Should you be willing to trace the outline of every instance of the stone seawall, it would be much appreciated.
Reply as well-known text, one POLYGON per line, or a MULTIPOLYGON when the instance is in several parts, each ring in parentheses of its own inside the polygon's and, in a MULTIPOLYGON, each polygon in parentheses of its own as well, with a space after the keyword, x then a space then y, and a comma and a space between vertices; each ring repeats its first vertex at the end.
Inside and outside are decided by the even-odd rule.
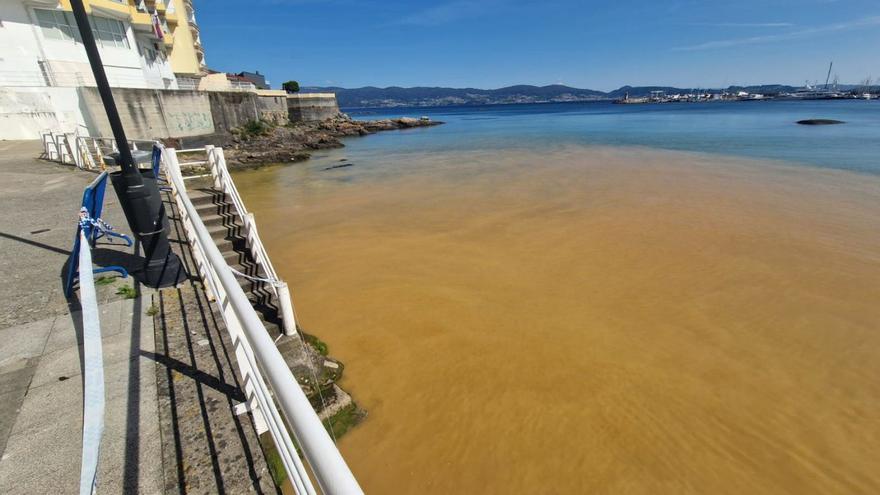
POLYGON ((288 117, 291 122, 308 122, 325 120, 336 116, 339 112, 339 109, 335 93, 302 93, 287 95, 287 99, 288 117))

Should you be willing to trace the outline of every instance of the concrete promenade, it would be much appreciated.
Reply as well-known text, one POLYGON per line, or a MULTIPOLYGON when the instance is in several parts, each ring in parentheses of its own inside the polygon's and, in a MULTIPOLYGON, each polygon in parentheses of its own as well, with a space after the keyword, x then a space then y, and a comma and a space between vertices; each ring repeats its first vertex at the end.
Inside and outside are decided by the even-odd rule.
MULTIPOLYGON (((121 279, 111 274, 97 284, 104 357, 106 397, 105 425, 98 475, 98 493, 275 493, 257 436, 248 414, 236 414, 241 397, 231 348, 197 280, 190 279, 179 287, 157 292, 143 289, 133 278, 121 279), (123 286, 135 289, 137 297, 130 299, 118 293, 123 286)), ((76 295, 70 302, 64 297, 62 283, 83 189, 96 175, 37 159, 40 152, 39 142, 0 142, 0 271, 4 283, 0 285, 0 494, 78 493, 81 454, 82 414, 82 330, 76 295)), ((94 251, 95 265, 118 264, 133 268, 132 249, 100 243, 94 251)), ((104 218, 121 232, 129 233, 111 186, 107 190, 104 218)), ((189 251, 185 244, 175 244, 180 253, 189 251)))

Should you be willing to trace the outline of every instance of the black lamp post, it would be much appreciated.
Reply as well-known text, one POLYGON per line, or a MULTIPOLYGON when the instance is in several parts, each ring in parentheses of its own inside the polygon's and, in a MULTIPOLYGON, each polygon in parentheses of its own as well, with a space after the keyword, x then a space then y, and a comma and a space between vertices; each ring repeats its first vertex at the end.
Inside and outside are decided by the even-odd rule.
POLYGON ((178 256, 171 251, 167 235, 168 223, 163 203, 152 170, 140 170, 135 163, 114 100, 82 0, 70 0, 71 6, 112 131, 119 151, 118 163, 122 171, 109 174, 131 230, 143 245, 145 258, 142 273, 142 282, 149 287, 156 288, 174 286, 186 277, 178 256))

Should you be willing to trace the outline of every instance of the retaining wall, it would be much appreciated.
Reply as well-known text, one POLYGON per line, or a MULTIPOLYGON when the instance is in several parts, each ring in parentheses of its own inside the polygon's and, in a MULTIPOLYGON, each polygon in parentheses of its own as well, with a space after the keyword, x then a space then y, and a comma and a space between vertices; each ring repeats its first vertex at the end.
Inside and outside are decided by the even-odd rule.
MULTIPOLYGON (((138 89, 130 88, 113 88, 114 99, 128 137, 139 139, 159 139, 163 138, 196 136, 216 132, 212 117, 212 109, 207 93, 194 91, 138 89)), ((79 90, 87 126, 92 136, 112 136, 112 132, 97 88, 84 87, 79 90)))
POLYGON ((257 101, 261 119, 278 125, 282 125, 289 122, 288 111, 287 96, 286 92, 278 90, 257 90, 258 101, 257 101))
MULTIPOLYGON (((191 138, 196 136, 223 135, 251 120, 262 120, 282 125, 290 121, 315 121, 333 117, 340 111, 333 93, 320 94, 312 93, 288 95, 281 91, 239 92, 215 92, 126 88, 113 88, 113 95, 128 137, 135 139, 191 138)), ((86 125, 91 136, 111 136, 112 132, 97 88, 91 87, 69 88, 45 87, 27 88, 0 88, 0 139, 39 139, 40 131, 73 132, 77 125, 86 125)))
POLYGON ((299 93, 287 95, 288 117, 291 122, 321 121, 335 116, 339 113, 339 109, 335 93, 299 93))

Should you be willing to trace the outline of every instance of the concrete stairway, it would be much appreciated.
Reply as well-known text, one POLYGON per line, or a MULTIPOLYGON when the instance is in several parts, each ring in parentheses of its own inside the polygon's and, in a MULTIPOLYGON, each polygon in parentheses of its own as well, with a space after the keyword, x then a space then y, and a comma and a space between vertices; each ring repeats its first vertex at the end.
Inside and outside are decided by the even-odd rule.
MULTIPOLYGON (((336 385, 344 370, 343 364, 327 355, 326 346, 314 337, 298 330, 302 338, 283 335, 280 309, 272 290, 264 283, 237 276, 238 281, 282 355, 321 418, 333 421, 338 416, 348 418, 341 423, 337 421, 332 428, 338 432, 343 431, 361 419, 361 413, 351 414, 357 408, 349 395, 336 385), (343 425, 345 421, 352 423, 343 425)), ((226 194, 211 187, 193 187, 187 191, 189 198, 229 266, 239 272, 255 277, 266 278, 266 273, 254 260, 248 248, 243 224, 233 204, 226 194)))
MULTIPOLYGON (((188 191, 189 196, 208 230, 230 267, 242 273, 255 277, 265 278, 266 274, 250 255, 243 230, 242 223, 234 207, 225 194, 212 188, 203 188, 188 191)), ((272 292, 263 282, 253 281, 243 277, 236 277, 240 285, 251 302, 267 330, 274 338, 282 333, 279 308, 272 292)))

